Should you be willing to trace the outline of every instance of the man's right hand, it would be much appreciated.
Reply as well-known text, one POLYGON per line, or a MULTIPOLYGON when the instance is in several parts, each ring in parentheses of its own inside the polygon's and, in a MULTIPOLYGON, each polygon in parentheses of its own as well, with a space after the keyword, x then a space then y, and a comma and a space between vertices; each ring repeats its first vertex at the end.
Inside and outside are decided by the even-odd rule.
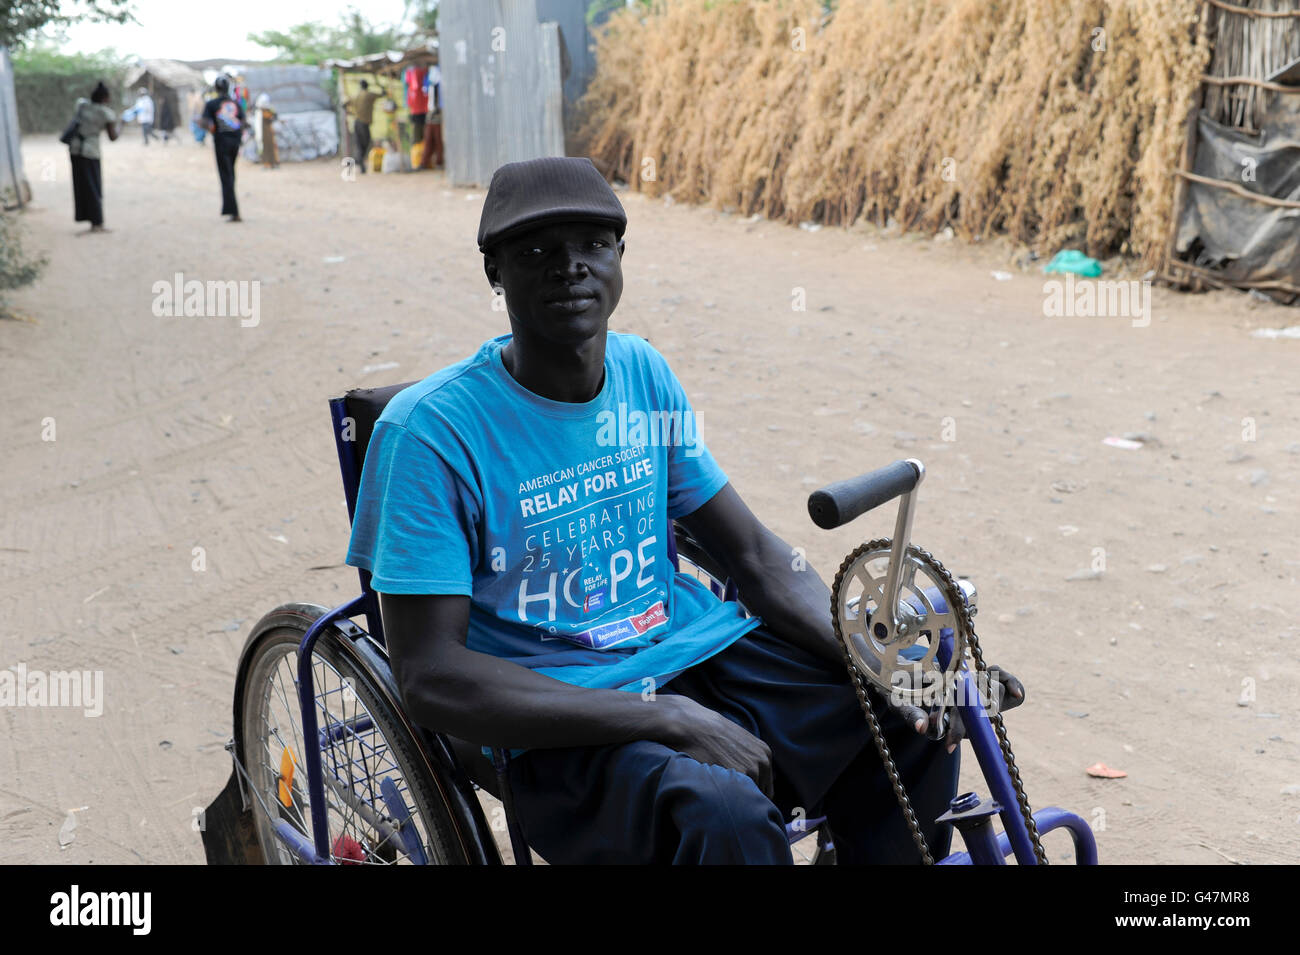
POLYGON ((772 798, 772 778, 771 751, 767 744, 732 721, 688 698, 677 694, 659 694, 651 705, 668 706, 667 731, 656 740, 700 762, 715 765, 741 773, 751 778, 767 798, 772 798))
POLYGON ((702 763, 716 765, 748 776, 769 799, 774 785, 770 747, 743 728, 681 694, 664 692, 648 700, 635 692, 572 686, 504 659, 466 648, 471 600, 463 595, 393 595, 379 594, 390 659, 406 712, 415 722, 477 744, 510 748, 536 749, 616 745, 645 739, 666 745, 702 763), (494 688, 487 698, 484 687, 494 688))

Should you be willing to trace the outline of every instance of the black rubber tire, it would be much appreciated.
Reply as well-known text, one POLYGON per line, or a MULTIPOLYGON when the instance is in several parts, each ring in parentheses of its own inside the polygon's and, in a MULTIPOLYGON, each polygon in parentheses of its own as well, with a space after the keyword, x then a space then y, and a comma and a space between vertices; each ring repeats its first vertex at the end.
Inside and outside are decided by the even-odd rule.
MULTIPOLYGON (((297 649, 305 633, 326 609, 309 605, 291 605, 273 611, 256 624, 242 655, 235 695, 236 756, 248 774, 255 828, 268 864, 300 864, 300 860, 274 835, 268 807, 310 836, 305 769, 295 772, 288 810, 276 798, 277 769, 256 751, 256 741, 267 737, 263 732, 272 676, 286 663, 296 675, 297 649), (258 685, 266 685, 265 693, 253 692, 258 685)), ((430 864, 466 864, 470 861, 456 834, 449 809, 421 747, 399 716, 386 680, 374 673, 348 637, 332 626, 320 636, 313 653, 314 669, 322 665, 327 676, 332 669, 341 687, 346 685, 369 717, 380 742, 371 739, 357 746, 363 766, 369 753, 378 753, 390 763, 386 775, 398 775, 412 819, 424 822, 415 828, 430 864)), ((332 854, 339 836, 346 833, 362 847, 366 863, 383 864, 406 858, 405 852, 392 851, 393 838, 384 839, 359 816, 349 820, 338 811, 343 798, 327 784, 326 795, 332 854)), ((294 684, 281 688, 297 746, 302 749, 301 716, 294 684)), ((350 792, 373 777, 359 775, 347 785, 350 792)), ((347 761, 350 770, 357 762, 355 755, 347 761)), ((328 765, 323 765, 327 781, 331 776, 328 765)))

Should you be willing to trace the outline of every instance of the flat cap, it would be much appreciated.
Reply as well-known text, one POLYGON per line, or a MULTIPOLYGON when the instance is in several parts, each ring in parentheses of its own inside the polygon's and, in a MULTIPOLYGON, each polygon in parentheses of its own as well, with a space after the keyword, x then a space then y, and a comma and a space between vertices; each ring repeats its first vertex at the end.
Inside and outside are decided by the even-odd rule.
POLYGON ((606 223, 613 225, 620 239, 626 227, 626 213, 612 189, 589 159, 574 157, 547 157, 502 165, 494 174, 484 204, 477 238, 480 251, 485 252, 503 238, 533 228, 548 220, 587 221, 606 223))

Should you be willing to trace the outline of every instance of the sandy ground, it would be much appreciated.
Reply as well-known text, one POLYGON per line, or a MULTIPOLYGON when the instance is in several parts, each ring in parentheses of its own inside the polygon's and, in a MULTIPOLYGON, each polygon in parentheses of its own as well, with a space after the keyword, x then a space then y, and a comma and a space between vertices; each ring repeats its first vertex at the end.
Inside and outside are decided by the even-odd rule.
MULTIPOLYGON (((910 455, 929 466, 913 538, 980 586, 979 630, 987 656, 1024 678, 1030 701, 1008 721, 1033 804, 1067 806, 1094 822, 1104 862, 1273 863, 1300 859, 1300 621, 1295 610, 1300 463, 1299 342, 1253 339, 1250 329, 1296 324, 1298 313, 1230 292, 1195 298, 1155 289, 1149 328, 1122 318, 1044 317, 1043 275, 1014 266, 1009 250, 889 235, 870 229, 808 231, 624 195, 630 215, 625 294, 613 326, 647 336, 668 357, 693 397, 706 440, 752 508, 827 575, 860 539, 892 533, 892 511, 828 534, 812 527, 803 503, 811 488, 910 455), (1138 451, 1105 446, 1102 438, 1139 431, 1147 439, 1138 451), (1121 780, 1091 779, 1083 770, 1098 761, 1128 772, 1121 780)), ((66 155, 51 136, 23 144, 37 205, 25 216, 31 244, 51 256, 43 281, 15 296, 30 322, 0 321, 4 479, 0 494, 0 663, 36 670, 103 670, 104 714, 92 719, 73 709, 0 708, 0 861, 202 863, 192 816, 227 780, 232 684, 238 652, 258 617, 284 601, 341 602, 357 585, 342 561, 348 531, 325 400, 352 387, 421 378, 503 331, 473 242, 482 190, 450 190, 439 173, 343 180, 335 164, 238 169, 244 225, 223 223, 212 153, 191 143, 145 149, 130 135, 105 149, 108 236, 76 237, 66 155), (186 278, 260 281, 260 321, 155 316, 153 282, 186 278), (77 826, 66 849, 57 837, 71 810, 77 826), (194 547, 204 550, 207 570, 194 571, 194 547)), ((1049 836, 1048 853, 1064 857, 1068 838, 1049 836)))

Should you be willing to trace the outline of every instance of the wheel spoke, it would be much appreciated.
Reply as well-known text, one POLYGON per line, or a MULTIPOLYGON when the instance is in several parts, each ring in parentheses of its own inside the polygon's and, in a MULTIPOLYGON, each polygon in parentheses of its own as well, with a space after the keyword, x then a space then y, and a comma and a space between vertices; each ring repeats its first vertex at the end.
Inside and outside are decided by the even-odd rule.
POLYGON ((281 818, 310 839, 312 828, 306 771, 309 758, 319 758, 324 782, 325 810, 330 852, 336 862, 375 865, 409 864, 412 860, 404 832, 408 829, 431 862, 446 861, 457 853, 445 833, 436 836, 431 812, 436 808, 436 787, 425 781, 417 793, 406 763, 417 744, 392 714, 365 675, 328 657, 329 650, 318 646, 311 663, 318 728, 318 738, 308 741, 303 732, 298 695, 296 647, 302 635, 295 631, 295 642, 272 642, 261 657, 248 665, 249 692, 245 697, 243 762, 254 792, 258 835, 268 862, 301 863, 273 832, 281 818), (288 807, 278 801, 281 761, 289 752, 294 769, 288 807), (402 804, 383 799, 379 784, 390 779, 402 804), (404 749, 396 746, 392 734, 407 742, 404 749), (405 820, 394 819, 394 812, 405 813, 405 820))

